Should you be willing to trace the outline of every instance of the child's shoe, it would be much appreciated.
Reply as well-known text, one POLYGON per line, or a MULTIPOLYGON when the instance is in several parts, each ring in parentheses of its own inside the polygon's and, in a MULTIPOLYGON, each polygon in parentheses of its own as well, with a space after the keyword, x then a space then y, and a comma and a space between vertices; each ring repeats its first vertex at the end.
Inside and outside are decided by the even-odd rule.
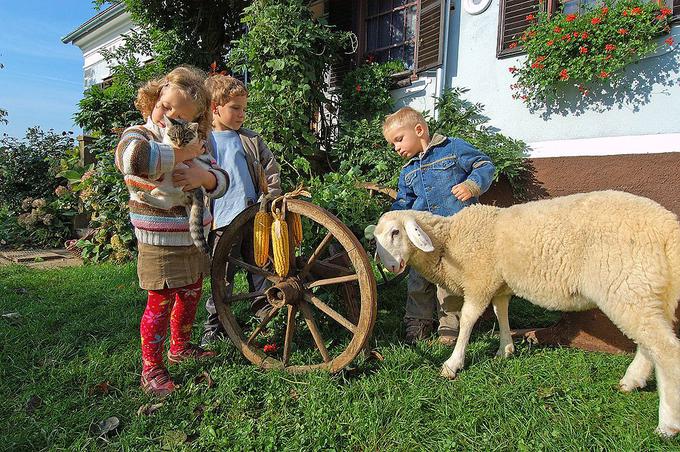
POLYGON ((434 322, 433 320, 410 318, 405 318, 404 321, 406 331, 405 342, 408 344, 414 344, 420 340, 424 340, 432 334, 434 322))
POLYGON ((184 361, 188 359, 203 359, 212 357, 216 356, 216 352, 212 351, 206 350, 198 346, 192 344, 188 344, 185 348, 177 352, 173 352, 169 349, 167 356, 170 364, 176 364, 184 361))
POLYGON ((165 397, 176 389, 176 387, 167 370, 163 367, 156 367, 142 373, 141 380, 141 388, 145 393, 161 397, 165 397))

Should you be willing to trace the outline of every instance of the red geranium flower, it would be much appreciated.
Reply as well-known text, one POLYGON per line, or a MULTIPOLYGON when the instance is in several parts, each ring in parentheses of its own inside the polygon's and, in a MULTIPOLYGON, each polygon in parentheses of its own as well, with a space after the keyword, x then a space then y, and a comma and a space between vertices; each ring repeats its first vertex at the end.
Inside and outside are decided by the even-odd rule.
POLYGON ((566 69, 562 69, 562 70, 559 75, 560 75, 560 80, 565 81, 569 79, 568 71, 566 69))
POLYGON ((580 36, 580 32, 573 32, 573 36, 574 38, 578 38, 580 36))
POLYGON ((588 48, 584 46, 581 46, 579 49, 580 54, 584 54, 588 53, 588 48))
POLYGON ((659 16, 655 16, 655 19, 659 21, 662 21, 666 19, 666 16, 664 15, 657 15, 659 16))
POLYGON ((567 22, 571 22, 575 20, 577 16, 576 14, 568 14, 565 19, 567 22))
POLYGON ((603 14, 607 14, 609 10, 609 8, 605 6, 601 8, 602 15, 603 14))
POLYGON ((554 44, 554 40, 550 40, 548 41, 547 41, 546 45, 548 46, 552 46, 554 44))
POLYGON ((535 16, 532 14, 530 14, 525 17, 525 18, 527 21, 531 21, 535 19, 535 16))
POLYGON ((361 90, 361 85, 356 85, 356 92, 360 92, 361 90))
POLYGON ((591 19, 591 24, 596 25, 602 22, 602 19, 599 17, 595 17, 591 19))
POLYGON ((508 68, 509 72, 513 74, 518 71, 518 68, 517 68, 513 66, 508 68))
POLYGON ((612 56, 613 55, 609 54, 605 56, 604 60, 608 60, 612 58, 612 56))
POLYGON ((605 71, 601 71, 599 75, 599 77, 605 79, 603 78, 608 78, 609 74, 605 71))
POLYGON ((672 14, 672 10, 668 8, 662 8, 660 11, 661 14, 665 16, 671 15, 672 14))
POLYGON ((628 30, 623 28, 621 28, 618 30, 618 34, 622 35, 626 35, 628 32, 628 30))
POLYGON ((537 62, 542 62, 544 61, 546 57, 544 56, 538 56, 536 59, 537 62))
POLYGON ((508 48, 511 49, 516 48, 518 44, 517 42, 513 42, 509 44, 508 48))
POLYGON ((558 26, 556 26, 553 31, 556 33, 561 33, 563 29, 558 26))
POLYGON ((670 37, 668 38, 664 41, 667 45, 671 46, 672 44, 673 46, 674 41, 673 37, 670 37))
POLYGON ((561 39, 567 41, 571 39, 571 34, 567 34, 563 35, 561 39))
POLYGON ((581 38, 585 40, 585 38, 586 40, 589 36, 587 32, 583 32, 581 35, 581 38))
POLYGON ((642 8, 640 7, 636 7, 632 9, 630 13, 632 15, 638 15, 642 12, 642 8))
POLYGON ((277 351, 277 345, 274 343, 270 344, 268 344, 264 345, 263 350, 266 353, 273 353, 277 351))
POLYGON ((615 45, 611 44, 607 44, 605 47, 605 51, 608 52, 609 52, 613 51, 616 47, 615 45))

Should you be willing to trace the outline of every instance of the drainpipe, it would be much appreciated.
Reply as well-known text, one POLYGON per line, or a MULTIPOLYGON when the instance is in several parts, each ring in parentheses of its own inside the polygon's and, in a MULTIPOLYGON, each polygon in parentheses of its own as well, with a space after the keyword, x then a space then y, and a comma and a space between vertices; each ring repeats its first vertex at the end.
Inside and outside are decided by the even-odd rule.
MULTIPOLYGON (((445 80, 448 54, 449 29, 451 9, 451 0, 443 0, 444 14, 444 31, 442 35, 442 64, 436 71, 435 98, 440 98, 446 84, 445 80)), ((439 114, 438 110, 434 109, 434 117, 437 121, 439 114)))

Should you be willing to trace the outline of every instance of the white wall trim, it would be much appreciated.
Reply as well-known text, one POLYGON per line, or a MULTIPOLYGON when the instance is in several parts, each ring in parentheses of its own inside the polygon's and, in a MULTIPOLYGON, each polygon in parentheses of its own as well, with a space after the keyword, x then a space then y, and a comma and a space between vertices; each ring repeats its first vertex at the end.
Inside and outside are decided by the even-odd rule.
POLYGON ((666 134, 640 135, 564 140, 559 140, 528 143, 530 158, 590 156, 661 153, 674 152, 680 152, 680 133, 666 134))

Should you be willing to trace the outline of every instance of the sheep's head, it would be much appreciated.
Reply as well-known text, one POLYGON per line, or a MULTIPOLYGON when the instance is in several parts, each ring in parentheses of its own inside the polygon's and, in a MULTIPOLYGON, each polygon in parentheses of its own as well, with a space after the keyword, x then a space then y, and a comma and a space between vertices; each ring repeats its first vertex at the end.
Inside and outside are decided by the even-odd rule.
POLYGON ((376 240, 377 254, 378 258, 387 269, 394 273, 400 273, 405 269, 416 248, 426 253, 434 250, 431 239, 421 228, 411 213, 407 211, 394 211, 382 215, 375 229, 374 236, 376 240))

